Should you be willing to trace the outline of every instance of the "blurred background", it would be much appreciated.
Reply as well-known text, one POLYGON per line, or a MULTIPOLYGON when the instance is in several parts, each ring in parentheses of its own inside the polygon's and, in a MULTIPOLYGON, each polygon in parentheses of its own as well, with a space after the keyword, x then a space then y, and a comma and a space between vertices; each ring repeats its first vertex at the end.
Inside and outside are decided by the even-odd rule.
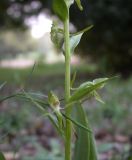
MULTIPOLYGON (((70 10, 70 28, 71 32, 76 32, 90 25, 95 25, 89 32, 85 33, 71 60, 72 73, 77 70, 77 77, 75 85, 76 86, 85 81, 100 77, 108 77, 118 75, 120 76, 109 83, 100 93, 106 104, 102 104, 91 99, 84 104, 86 109, 87 114, 95 132, 99 155, 99 160, 130 160, 132 157, 132 129, 131 125, 132 121, 132 107, 131 103, 132 95, 132 11, 132 0, 82 0, 84 11, 80 12, 75 3, 70 10)), ((18 92, 20 89, 46 95, 52 89, 58 96, 63 97, 64 85, 64 56, 52 43, 50 39, 50 32, 53 20, 58 20, 53 11, 52 6, 52 0, 1 0, 0 3, 0 84, 6 83, 0 91, 0 99, 18 92)), ((47 119, 43 117, 39 110, 32 104, 20 99, 15 98, 0 103, 0 149, 5 155, 7 160, 63 160, 63 154, 64 148, 61 140, 47 119)))

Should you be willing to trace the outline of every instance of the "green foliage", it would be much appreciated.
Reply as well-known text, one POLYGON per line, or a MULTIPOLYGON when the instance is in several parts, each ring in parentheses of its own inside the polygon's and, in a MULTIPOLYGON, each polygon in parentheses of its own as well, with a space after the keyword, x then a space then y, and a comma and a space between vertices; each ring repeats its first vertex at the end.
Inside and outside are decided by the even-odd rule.
MULTIPOLYGON (((17 97, 22 98, 30 102, 38 108, 45 117, 48 117, 61 136, 65 141, 65 160, 71 160, 72 154, 71 156, 72 128, 72 124, 76 125, 76 130, 78 137, 77 141, 76 139, 75 151, 74 155, 76 160, 97 160, 96 146, 94 141, 94 137, 87 119, 86 115, 80 102, 84 100, 88 97, 92 95, 98 100, 102 102, 102 101, 97 92, 97 90, 103 88, 105 84, 110 78, 101 78, 93 80, 92 82, 88 81, 82 84, 77 88, 75 90, 71 96, 71 92, 70 94, 72 88, 70 88, 73 84, 75 80, 75 76, 73 76, 73 80, 71 82, 70 71, 70 64, 71 56, 75 49, 79 43, 84 32, 85 32, 92 28, 92 26, 88 27, 80 32, 70 35, 69 28, 69 10, 70 6, 74 1, 58 0, 53 0, 53 7, 55 12, 59 17, 62 21, 64 25, 64 29, 59 29, 57 25, 54 22, 51 29, 51 38, 54 43, 59 47, 60 39, 57 34, 61 31, 64 38, 64 44, 65 44, 63 48, 65 55, 64 54, 65 60, 65 96, 64 101, 65 99, 64 106, 65 104, 64 112, 66 113, 61 112, 61 102, 54 92, 49 92, 48 96, 45 96, 42 100, 42 97, 36 94, 23 91, 6 97, 0 100, 1 102, 5 100, 13 97, 17 97), (75 120, 70 117, 72 112, 73 111, 75 116, 75 120), (75 109, 75 113, 72 105, 74 103, 78 105, 74 107, 75 109)), ((81 0, 75 0, 80 10, 82 10, 81 0)))
POLYGON ((70 51, 72 55, 74 52, 74 50, 77 46, 78 45, 83 34, 84 33, 80 33, 80 34, 73 36, 70 38, 70 51))
MULTIPOLYGON (((69 100, 69 103, 72 103, 77 101, 82 100, 85 98, 87 97, 85 96, 90 96, 88 95, 94 92, 92 91, 96 91, 98 89, 102 88, 104 85, 109 79, 107 78, 101 78, 93 80, 93 82, 91 82, 89 81, 82 84, 78 87, 72 95, 69 100)), ((94 94, 96 97, 97 99, 97 94, 94 94)))
POLYGON ((64 0, 68 7, 69 8, 74 2, 74 0, 64 0))
POLYGON ((92 133, 92 130, 86 126, 81 123, 80 123, 72 118, 67 116, 63 113, 62 114, 66 119, 70 120, 73 124, 82 129, 90 133, 92 133))
POLYGON ((100 130, 100 128, 104 128, 110 133, 114 135, 114 134, 121 133, 125 135, 129 135, 131 132, 131 122, 132 116, 131 118, 132 110, 131 100, 132 94, 132 89, 131 85, 132 81, 132 78, 125 80, 117 79, 106 85, 105 89, 104 89, 100 92, 101 98, 102 96, 105 103, 103 105, 100 103, 95 102, 91 108, 91 103, 88 102, 89 105, 88 106, 85 102, 85 108, 90 121, 92 125, 93 126, 98 129, 100 130), (119 121, 121 125, 119 125, 119 121))
POLYGON ((75 0, 77 4, 79 9, 82 10, 83 10, 83 8, 81 4, 81 0, 75 0))
POLYGON ((2 152, 0 152, 0 160, 6 160, 2 152))
POLYGON ((54 11, 59 17, 62 21, 66 21, 64 20, 67 19, 68 15, 68 9, 66 4, 64 0, 54 0, 53 3, 53 7, 54 11))
MULTIPOLYGON (((95 145, 93 133, 91 133, 81 129, 81 128, 76 127, 77 135, 77 139, 75 145, 74 159, 77 160, 97 160, 97 156, 96 147, 95 145)), ((74 107, 73 114, 75 117, 76 121, 78 121, 86 127, 88 127, 91 131, 90 126, 88 122, 87 117, 83 108, 81 104, 78 104, 74 107)))
MULTIPOLYGON (((34 76, 33 77, 32 81, 27 85, 31 87, 35 86, 35 80, 42 80, 42 74, 43 74, 47 77, 52 79, 51 77, 58 75, 60 78, 64 73, 64 64, 62 63, 58 63, 54 64, 39 64, 35 66, 35 69, 32 76, 34 76)), ((0 75, 3 75, 1 76, 0 77, 0 81, 2 85, 2 82, 7 81, 8 85, 11 83, 12 84, 20 84, 18 85, 25 83, 25 80, 29 74, 31 70, 31 68, 21 69, 4 68, 0 68, 0 75)), ((74 73, 77 69, 78 75, 79 75, 83 74, 87 72, 87 74, 92 74, 97 71, 97 66, 89 64, 88 66, 86 63, 75 66, 71 66, 71 73, 74 73)), ((55 86, 60 84, 60 81, 58 81, 57 78, 55 82, 51 84, 47 82, 51 87, 51 88, 55 87, 55 86), (56 84, 54 83, 56 82, 56 84), (53 86, 51 85, 53 84, 53 86)))

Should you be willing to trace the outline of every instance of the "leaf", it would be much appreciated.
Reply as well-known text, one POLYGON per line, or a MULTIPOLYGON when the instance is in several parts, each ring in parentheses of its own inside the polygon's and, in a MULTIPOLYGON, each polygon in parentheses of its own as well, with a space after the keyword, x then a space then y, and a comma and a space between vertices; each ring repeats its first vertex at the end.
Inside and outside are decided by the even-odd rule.
MULTIPOLYGON (((9 99, 14 98, 22 98, 29 101, 32 99, 26 96, 25 95, 24 93, 20 92, 19 93, 13 94, 5 97, 1 99, 0 98, 0 102, 2 102, 9 99)), ((31 92, 27 93, 29 92, 24 92, 29 95, 31 96, 29 97, 31 97, 38 103, 42 105, 44 106, 42 107, 47 107, 48 106, 48 102, 43 99, 38 98, 38 95, 36 95, 31 92)))
MULTIPOLYGON (((76 140, 74 152, 74 159, 77 160, 97 160, 97 154, 95 142, 93 134, 82 129, 78 127, 76 127, 76 131, 78 136, 78 139, 76 140)), ((79 102, 78 104, 75 108, 74 106, 73 113, 73 115, 78 122, 87 128, 89 128, 91 131, 90 127, 89 123, 88 123, 86 115, 83 109, 83 108, 79 102)))
POLYGON ((83 10, 83 8, 81 4, 81 0, 75 0, 77 4, 79 9, 82 10, 83 10))
MULTIPOLYGON (((92 28, 93 28, 93 25, 91 25, 86 28, 80 31, 75 33, 71 33, 70 36, 70 53, 73 54, 75 49, 79 43, 83 34, 88 31, 92 28)), ((59 29, 59 33, 62 34, 63 34, 64 31, 62 30, 60 31, 59 29)), ((65 51, 64 46, 64 42, 62 47, 63 51, 64 52, 65 52, 64 49, 65 51)))
MULTIPOLYGON (((99 83, 108 79, 109 78, 99 78, 94 80, 93 79, 93 84, 95 84, 99 83)), ((99 89, 100 87, 100 89, 104 87, 105 83, 101 84, 103 85, 100 85, 99 89)))
POLYGON ((6 82, 4 82, 4 83, 0 85, 0 90, 5 86, 6 82))
POLYGON ((75 81, 77 72, 75 71, 73 75, 71 80, 70 87, 72 88, 75 81))
POLYGON ((89 81, 84 83, 79 86, 81 87, 78 87, 71 97, 70 96, 69 103, 73 103, 73 102, 81 100, 90 94, 94 91, 96 91, 96 90, 101 88, 109 79, 110 78, 104 78, 100 79, 98 82, 98 80, 91 82, 89 81))
POLYGON ((64 0, 53 0, 53 8, 54 12, 58 15, 61 20, 64 21, 67 19, 68 15, 68 9, 66 4, 64 0))
POLYGON ((65 0, 65 2, 69 8, 74 2, 74 0, 65 0))
MULTIPOLYGON (((27 98, 29 98, 32 103, 39 109, 44 113, 45 113, 44 116, 48 116, 48 117, 54 126, 61 135, 62 135, 63 132, 62 132, 61 128, 59 128, 55 121, 54 120, 54 119, 51 114, 44 109, 43 106, 42 106, 29 95, 28 93, 24 92, 24 94, 25 94, 27 98)), ((50 95, 54 97, 50 97, 53 98, 52 100, 54 100, 55 97, 55 101, 57 97, 54 95, 50 95)), ((58 99, 57 98, 57 100, 58 100, 58 99)))
POLYGON ((92 25, 84 29, 83 30, 73 34, 71 34, 70 41, 70 50, 71 54, 72 54, 79 43, 83 34, 89 30, 94 26, 92 25))
POLYGON ((71 54, 72 54, 79 43, 83 34, 84 33, 80 33, 80 34, 73 36, 70 38, 70 50, 71 54))
POLYGON ((95 98, 95 99, 101 103, 104 104, 104 102, 101 98, 99 94, 98 94, 95 90, 93 94, 95 98))
POLYGON ((69 120, 74 124, 80 128, 88 132, 92 133, 92 130, 87 127, 86 127, 80 123, 70 117, 66 116, 63 112, 62 114, 65 118, 69 120))
POLYGON ((0 152, 0 160, 6 160, 2 152, 0 152))
POLYGON ((64 137, 64 133, 62 129, 57 125, 59 124, 56 124, 56 123, 53 116, 50 114, 47 115, 52 124, 56 129, 59 134, 64 137))
POLYGON ((46 110, 42 107, 44 106, 42 106, 29 95, 28 93, 24 92, 25 96, 38 108, 43 112, 45 113, 46 110))
POLYGON ((93 27, 93 25, 91 25, 87 27, 80 31, 75 33, 72 33, 69 35, 73 36, 78 35, 82 33, 84 33, 92 29, 93 27))

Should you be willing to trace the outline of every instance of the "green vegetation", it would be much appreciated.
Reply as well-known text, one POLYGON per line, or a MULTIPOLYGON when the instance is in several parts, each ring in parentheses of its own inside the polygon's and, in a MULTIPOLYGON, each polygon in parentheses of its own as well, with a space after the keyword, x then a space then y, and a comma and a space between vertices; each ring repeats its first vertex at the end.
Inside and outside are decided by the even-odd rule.
MULTIPOLYGON (((105 130, 106 134, 114 136, 120 134, 128 137, 131 135, 132 107, 131 103, 132 93, 132 89, 131 85, 132 81, 132 78, 128 78, 130 79, 124 80, 119 79, 111 82, 102 90, 100 94, 105 102, 105 104, 103 104, 96 102, 92 99, 89 101, 85 102, 84 106, 90 121, 95 131, 99 131, 97 133, 105 130)), ((33 129, 36 122, 38 118, 42 118, 40 113, 34 106, 32 109, 32 104, 25 102, 19 98, 18 101, 15 98, 15 104, 16 108, 14 108, 14 99, 9 100, 10 106, 7 101, 8 107, 6 111, 0 113, 0 125, 1 121, 7 123, 2 123, 1 128, 2 133, 0 138, 1 142, 6 143, 8 138, 7 133, 5 137, 1 136, 8 132, 12 135, 13 134, 17 134, 18 140, 20 145, 16 147, 18 151, 26 141, 32 142, 31 136, 26 138, 28 140, 22 140, 22 136, 21 139, 17 131, 19 128, 19 131, 26 129, 29 124, 33 129), (16 114, 17 107, 20 112, 16 114), (14 125, 14 119, 16 123, 14 125)), ((49 152, 41 147, 42 146, 36 142, 33 142, 33 146, 37 147, 37 154, 34 158, 41 159, 44 157, 50 158, 52 160, 54 156, 63 160, 62 156, 59 152, 63 153, 63 150, 60 150, 58 144, 52 146, 54 149, 49 152), (42 152, 43 149, 43 154, 42 152)), ((39 86, 37 84, 40 83, 40 79, 36 81, 35 80, 36 84, 33 82, 35 77, 34 75, 30 86, 36 85, 35 88, 40 94, 46 93, 43 91, 47 91, 47 84, 49 84, 48 87, 56 89, 56 85, 61 84, 61 88, 58 88, 59 95, 62 95, 63 79, 57 74, 54 78, 57 76, 57 82, 53 80, 51 85, 48 78, 45 82, 46 85, 43 85, 43 80, 39 86)), ((116 145, 114 141, 101 140, 101 145, 98 145, 97 147, 99 154, 109 151, 116 145)), ((113 159, 120 160, 126 160, 125 155, 127 155, 129 150, 129 146, 126 142, 126 144, 119 144, 124 148, 123 151, 118 154, 113 155, 113 159)), ((86 81, 87 77, 81 77, 77 77, 75 85, 77 87, 78 83, 86 81)), ((23 159, 30 159, 34 157, 28 156, 24 155, 23 159)), ((8 94, 8 86, 9 88, 13 85, 6 84, 7 89, 6 94, 8 94)), ((11 90, 13 91, 15 88, 11 90)))
MULTIPOLYGON (((15 81, 15 84, 19 84, 20 88, 16 88, 16 92, 10 95, 0 98, 0 104, 11 98, 19 98, 23 104, 30 102, 31 106, 35 106, 35 117, 39 115, 48 119, 56 130, 64 147, 64 157, 60 152, 56 155, 51 147, 52 152, 50 153, 45 150, 45 156, 50 159, 59 159, 72 160, 72 156, 74 160, 98 160, 99 158, 98 152, 105 151, 115 147, 112 143, 104 144, 103 143, 96 145, 93 127, 94 125, 98 131, 102 127, 105 135, 109 133, 116 135, 116 132, 129 135, 130 133, 130 129, 124 131, 125 126, 124 119, 126 115, 130 117, 132 111, 130 107, 129 98, 124 100, 125 93, 128 93, 127 97, 131 97, 131 92, 126 84, 125 92, 121 90, 115 84, 120 82, 111 82, 105 90, 104 88, 105 84, 113 78, 97 78, 89 82, 87 78, 81 83, 76 81, 80 77, 76 78, 76 69, 90 72, 92 73, 92 68, 88 69, 79 66, 75 68, 71 68, 71 57, 85 32, 92 28, 94 26, 90 26, 76 33, 70 33, 69 27, 70 23, 70 8, 74 1, 72 0, 53 0, 53 6, 54 10, 58 17, 57 22, 53 22, 51 30, 51 39, 55 46, 64 54, 65 63, 60 65, 61 64, 49 65, 38 65, 35 72, 35 67, 21 70, 11 70, 3 68, 0 72, 3 76, 1 79, 2 82, 5 78, 7 82, 15 81), (29 90, 28 84, 35 86, 40 85, 42 73, 48 73, 44 75, 51 78, 63 75, 62 85, 58 80, 58 85, 55 84, 55 89, 59 87, 63 89, 58 94, 53 87, 51 92, 51 81, 49 81, 48 86, 44 82, 42 78, 41 90, 37 91, 29 90), (59 26, 60 22, 64 25, 61 29, 59 26), (93 99, 97 100, 101 104, 93 102, 93 99), (100 95, 105 98, 106 104, 102 99, 100 95), (118 126, 119 122, 122 122, 122 127, 118 126), (117 127, 113 133, 113 128, 117 125, 117 127), (46 87, 45 93, 42 91, 46 87), (110 99, 109 92, 112 94, 110 99), (90 126, 89 119, 92 122, 90 126), (72 72, 74 76, 70 76, 72 72), (75 141, 72 141, 74 137, 75 141)), ((13 137, 17 135, 17 131, 23 127, 25 127, 26 122, 25 120, 32 117, 31 112, 27 118, 27 112, 24 112, 23 108, 18 108, 19 116, 14 110, 16 103, 12 100, 10 104, 13 106, 12 112, 9 112, 10 118, 9 122, 8 117, 4 114, 8 111, 7 107, 3 107, 4 112, 0 113, 3 121, 2 124, 2 135, 5 131, 8 135, 8 141, 13 144, 13 137), (6 121, 7 118, 8 124, 6 121)), ((21 135, 29 135, 32 131, 32 135, 36 134, 43 135, 41 128, 43 126, 40 122, 36 127, 35 131, 29 129, 28 132, 20 132, 21 135)), ((42 148, 36 140, 34 143, 32 139, 32 143, 38 151, 34 158, 37 159, 43 159, 42 148)), ((84 10, 80 0, 74 0, 80 10, 84 10)), ((127 140, 127 157, 132 157, 129 154, 131 147, 127 140)), ((30 159, 30 156, 25 155, 22 159, 30 159)), ((4 87, 5 83, 0 85, 1 92, 4 87)), ((114 155, 113 159, 119 158, 119 156, 112 154, 114 155)), ((1 153, 3 160, 5 159, 1 153)), ((36 121, 35 120, 30 122, 32 123, 36 121)), ((127 127, 129 128, 129 122, 127 127)), ((54 83, 55 79, 53 79, 54 83)), ((21 138, 22 142, 23 138, 21 138)))
MULTIPOLYGON (((20 84, 24 82, 26 79, 27 78, 31 76, 35 78, 35 79, 43 77, 48 77, 57 75, 59 76, 63 76, 65 68, 63 63, 59 63, 54 64, 50 64, 52 65, 44 64, 36 64, 34 69, 33 72, 34 73, 30 73, 32 72, 32 67, 30 68, 22 69, 0 68, 0 82, 7 81, 9 83, 16 83, 20 84)), ((71 67, 71 73, 74 73, 76 70, 78 73, 79 74, 83 74, 85 73, 90 74, 94 74, 97 70, 97 66, 93 65, 88 65, 84 63, 85 64, 76 65, 71 67)))
MULTIPOLYGON (((87 117, 83 108, 82 103, 90 97, 95 97, 98 101, 102 102, 101 98, 97 92, 104 87, 104 86, 109 80, 109 78, 99 78, 92 81, 87 81, 78 86, 79 87, 74 88, 74 82, 76 78, 76 74, 75 73, 72 80, 71 75, 71 56, 74 52, 75 49, 79 43, 83 34, 87 31, 92 28, 92 25, 75 34, 71 34, 69 29, 70 25, 69 20, 70 16, 69 12, 70 6, 75 2, 71 0, 66 1, 66 0, 62 1, 54 0, 53 5, 54 10, 62 22, 63 24, 63 28, 59 28, 58 23, 54 22, 51 29, 51 39, 56 46, 59 46, 59 48, 63 53, 65 61, 64 70, 65 77, 64 84, 64 93, 63 97, 64 103, 64 109, 63 107, 64 113, 62 110, 61 104, 61 100, 54 92, 48 91, 49 92, 47 96, 41 97, 37 94, 32 92, 27 92, 23 89, 12 95, 6 97, 0 100, 2 102, 10 98, 15 97, 19 97, 25 99, 25 101, 30 101, 34 105, 42 112, 43 116, 47 117, 51 122, 54 126, 58 132, 64 143, 65 155, 64 154, 65 160, 71 160, 73 156, 72 149, 72 135, 75 131, 78 137, 75 143, 74 152, 74 159, 78 160, 82 159, 83 160, 97 160, 98 158, 94 136, 93 132, 87 119, 87 117), (80 152, 83 147, 87 149, 83 150, 83 158, 81 152, 80 152), (60 44, 63 37, 64 42, 60 44), (59 36, 60 33, 63 36, 59 36), (74 116, 72 114, 73 111, 74 116), (73 116, 74 118, 70 118, 73 116)), ((79 10, 83 10, 80 0, 76 0, 79 10)), ((31 74, 30 77, 31 79, 31 74)))
POLYGON ((113 134, 120 133, 120 134, 124 134, 129 136, 131 131, 131 124, 132 116, 131 118, 132 110, 132 106, 131 102, 132 94, 132 89, 131 85, 132 81, 132 78, 125 80, 117 80, 112 82, 108 84, 101 94, 105 102, 106 103, 102 105, 99 103, 94 104, 92 108, 90 103, 87 108, 87 109, 90 114, 89 117, 93 123, 93 126, 95 126, 95 128, 104 128, 113 134), (121 125, 118 125, 119 121, 121 125))

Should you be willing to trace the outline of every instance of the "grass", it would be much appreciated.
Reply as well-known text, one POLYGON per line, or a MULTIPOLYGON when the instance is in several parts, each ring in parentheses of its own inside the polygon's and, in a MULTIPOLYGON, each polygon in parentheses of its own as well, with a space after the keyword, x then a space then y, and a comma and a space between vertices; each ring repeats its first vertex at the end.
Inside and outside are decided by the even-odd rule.
MULTIPOLYGON (((0 82, 6 81, 10 83, 17 83, 19 84, 23 82, 30 76, 32 69, 32 67, 24 69, 22 69, 0 68, 0 82)), ((41 77, 44 76, 44 77, 60 75, 64 75, 64 64, 60 63, 58 65, 58 63, 56 64, 50 64, 52 65, 44 64, 40 64, 36 65, 32 75, 35 78, 41 77)), ((94 73, 97 69, 98 68, 94 65, 80 64, 82 65, 72 66, 72 71, 73 73, 76 69, 78 72, 79 73, 90 73, 88 74, 94 73)))

